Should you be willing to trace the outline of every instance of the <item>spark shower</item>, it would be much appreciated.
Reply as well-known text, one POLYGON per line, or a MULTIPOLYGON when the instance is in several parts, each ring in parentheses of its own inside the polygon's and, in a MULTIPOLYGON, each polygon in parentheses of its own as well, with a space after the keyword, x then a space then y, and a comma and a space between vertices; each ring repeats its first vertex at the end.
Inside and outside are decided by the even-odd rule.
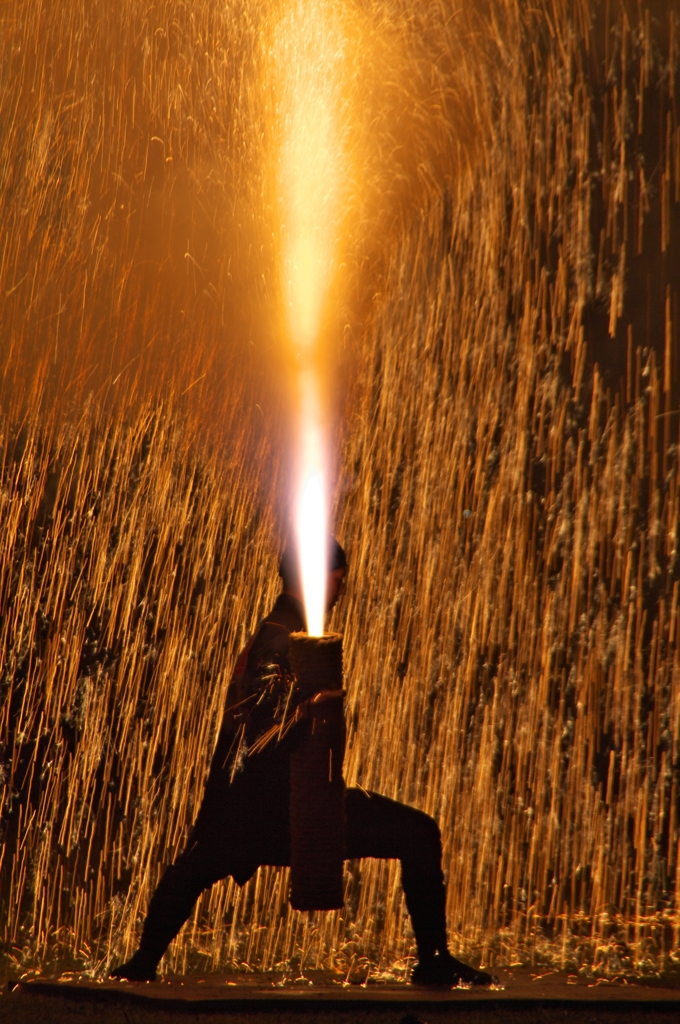
MULTIPOLYGON (((307 35, 295 29, 302 7, 256 1, 4 4, 0 16, 0 663, 0 915, 4 955, 13 973, 74 965, 96 973, 125 958, 159 875, 181 850, 201 795, 234 657, 274 594, 281 525, 275 513, 289 492, 280 382, 267 375, 273 352, 286 350, 298 416, 310 376, 307 422, 320 424, 297 475, 297 494, 320 467, 329 475, 315 485, 329 506, 337 472, 334 525, 352 564, 343 628, 348 734, 345 780, 422 807, 441 823, 454 951, 492 963, 556 964, 606 977, 665 968, 680 959, 680 661, 679 498, 680 150, 677 5, 671 2, 377 0, 361 4, 362 49, 350 5, 311 5, 307 35), (336 311, 345 318, 348 377, 344 447, 326 462, 333 425, 325 421, 328 325, 336 311), (295 192, 297 165, 307 193, 295 192)), ((312 966, 404 978, 413 947, 395 865, 367 862, 346 869, 344 910, 312 918, 289 909, 287 873, 266 867, 244 889, 225 881, 203 897, 165 962, 170 970, 312 966)))

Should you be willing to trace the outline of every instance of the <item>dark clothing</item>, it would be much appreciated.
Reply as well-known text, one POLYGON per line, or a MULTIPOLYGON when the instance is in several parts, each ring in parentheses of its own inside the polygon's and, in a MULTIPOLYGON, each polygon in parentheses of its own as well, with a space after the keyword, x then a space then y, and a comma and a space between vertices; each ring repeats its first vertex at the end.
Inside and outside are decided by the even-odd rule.
MULTIPOLYGON (((402 883, 417 942, 420 960, 427 959, 437 951, 446 951, 445 890, 440 864, 441 848, 439 829, 432 818, 420 811, 377 794, 350 787, 346 793, 347 858, 375 857, 401 859, 402 883)), ((203 890, 230 874, 235 875, 224 845, 206 838, 205 843, 197 843, 182 854, 173 866, 167 869, 151 901, 139 951, 156 963, 190 914, 195 903, 203 890)), ((289 865, 289 828, 286 804, 266 826, 259 813, 260 864, 289 865)))
POLYGON ((225 711, 202 803, 188 845, 219 846, 229 874, 240 884, 244 883, 261 863, 276 863, 266 860, 271 842, 272 823, 288 814, 289 799, 290 755, 301 736, 295 714, 302 702, 288 659, 289 633, 305 629, 301 602, 287 594, 281 594, 238 659, 229 689, 225 711), (260 750, 252 750, 274 730, 275 734, 260 750))
MULTIPOLYGON (((301 735, 299 717, 305 709, 288 661, 288 633, 304 628, 302 607, 296 599, 283 593, 238 660, 201 808, 185 851, 165 873, 150 903, 138 954, 155 965, 188 917, 200 892, 230 874, 238 884, 244 884, 260 865, 290 865, 290 755, 301 735)), ((413 808, 356 787, 346 790, 346 856, 350 859, 368 857, 401 859, 404 892, 421 960, 446 950, 445 890, 441 866, 440 830, 432 818, 413 808)))

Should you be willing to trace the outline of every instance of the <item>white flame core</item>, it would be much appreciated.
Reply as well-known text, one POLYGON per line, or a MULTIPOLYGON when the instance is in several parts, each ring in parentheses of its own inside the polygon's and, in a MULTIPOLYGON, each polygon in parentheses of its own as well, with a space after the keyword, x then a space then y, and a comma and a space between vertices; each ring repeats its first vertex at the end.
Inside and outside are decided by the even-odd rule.
POLYGON ((325 572, 318 571, 324 564, 326 553, 326 534, 323 528, 325 508, 324 482, 321 472, 309 476, 304 484, 300 500, 298 519, 298 541, 300 545, 300 557, 302 582, 307 618, 308 635, 313 636, 324 636, 325 572))
POLYGON ((321 413, 316 378, 311 370, 300 375, 301 433, 301 461, 296 512, 296 528, 302 587, 307 625, 307 631, 310 636, 323 636, 326 598, 327 554, 327 507, 324 465, 324 441, 321 423, 321 413))

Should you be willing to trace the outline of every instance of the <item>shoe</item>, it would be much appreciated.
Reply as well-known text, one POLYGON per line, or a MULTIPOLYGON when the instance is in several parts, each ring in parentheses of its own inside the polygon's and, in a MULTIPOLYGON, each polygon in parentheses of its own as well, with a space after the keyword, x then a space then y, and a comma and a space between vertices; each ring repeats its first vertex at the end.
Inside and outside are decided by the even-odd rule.
POLYGON ((470 967, 449 954, 437 954, 432 958, 416 964, 411 973, 411 983, 415 985, 453 988, 460 984, 474 986, 491 985, 494 981, 494 977, 489 973, 470 967))
POLYGON ((124 979, 132 981, 152 981, 156 980, 156 974, 155 965, 144 959, 137 951, 129 961, 113 969, 110 973, 110 978, 124 979))

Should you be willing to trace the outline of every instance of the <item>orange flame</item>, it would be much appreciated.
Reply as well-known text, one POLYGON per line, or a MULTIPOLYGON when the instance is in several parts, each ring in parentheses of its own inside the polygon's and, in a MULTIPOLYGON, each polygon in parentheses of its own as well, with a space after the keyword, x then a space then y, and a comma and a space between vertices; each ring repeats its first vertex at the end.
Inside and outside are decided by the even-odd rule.
POLYGON ((289 6, 274 34, 271 56, 274 69, 281 140, 277 169, 277 189, 281 222, 282 282, 287 332, 296 352, 300 407, 299 442, 300 458, 296 476, 295 523, 308 634, 323 636, 327 569, 328 495, 327 468, 329 461, 318 367, 318 349, 323 310, 335 269, 347 166, 343 127, 343 91, 346 42, 339 4, 326 0, 314 3, 298 2, 289 6))

